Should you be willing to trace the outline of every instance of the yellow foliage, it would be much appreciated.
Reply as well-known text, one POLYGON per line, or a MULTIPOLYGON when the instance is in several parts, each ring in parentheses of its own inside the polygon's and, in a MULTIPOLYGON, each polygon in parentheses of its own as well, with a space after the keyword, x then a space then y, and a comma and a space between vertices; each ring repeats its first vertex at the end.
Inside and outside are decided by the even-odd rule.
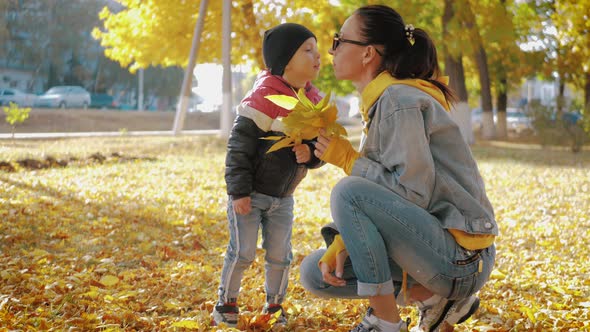
POLYGON ((297 94, 297 98, 284 95, 271 95, 265 97, 277 105, 290 111, 288 115, 280 120, 284 126, 285 136, 273 136, 262 138, 269 140, 279 140, 266 152, 268 153, 297 144, 301 144, 302 140, 310 140, 318 137, 321 129, 326 130, 327 134, 333 136, 346 136, 347 133, 343 126, 336 122, 338 111, 334 103, 330 101, 332 93, 328 93, 318 104, 314 104, 306 96, 303 89, 300 89, 297 94))
MULTIPOLYGON (((131 71, 150 66, 187 66, 194 30, 200 10, 200 1, 137 1, 117 0, 127 8, 115 14, 106 7, 100 12, 99 17, 103 22, 103 26, 93 30, 92 34, 106 48, 105 53, 108 57, 120 63, 123 67, 130 66, 131 71)), ((237 64, 250 63, 259 68, 263 67, 261 48, 264 31, 286 21, 304 24, 316 34, 323 57, 327 58, 332 36, 347 14, 337 7, 333 7, 327 0, 315 1, 283 0, 256 1, 252 0, 233 0, 232 5, 232 63, 237 64)), ((209 1, 197 62, 221 62, 222 20, 222 1, 209 1)))

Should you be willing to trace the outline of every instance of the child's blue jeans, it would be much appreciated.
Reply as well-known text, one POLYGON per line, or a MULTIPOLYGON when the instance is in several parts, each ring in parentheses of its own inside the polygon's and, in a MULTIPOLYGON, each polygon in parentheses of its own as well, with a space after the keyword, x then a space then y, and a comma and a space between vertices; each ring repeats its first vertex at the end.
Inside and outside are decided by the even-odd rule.
POLYGON ((221 282, 218 293, 221 301, 225 303, 238 298, 243 273, 255 259, 258 235, 258 229, 262 228, 262 246, 265 251, 265 286, 268 303, 282 303, 287 288, 289 268, 292 260, 291 243, 294 201, 292 196, 282 198, 270 196, 255 192, 251 196, 252 211, 246 215, 239 215, 234 212, 231 197, 228 201, 228 214, 230 241, 226 251, 221 277, 221 282))

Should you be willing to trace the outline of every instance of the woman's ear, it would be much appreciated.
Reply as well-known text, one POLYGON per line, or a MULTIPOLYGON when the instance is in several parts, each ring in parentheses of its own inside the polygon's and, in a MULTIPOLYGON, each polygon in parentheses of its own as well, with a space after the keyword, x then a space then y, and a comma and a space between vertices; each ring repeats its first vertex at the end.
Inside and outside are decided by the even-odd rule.
POLYGON ((365 48, 365 50, 362 55, 362 62, 363 66, 366 66, 371 63, 375 61, 379 62, 380 61, 379 57, 380 57, 376 51, 375 47, 370 45, 365 48))

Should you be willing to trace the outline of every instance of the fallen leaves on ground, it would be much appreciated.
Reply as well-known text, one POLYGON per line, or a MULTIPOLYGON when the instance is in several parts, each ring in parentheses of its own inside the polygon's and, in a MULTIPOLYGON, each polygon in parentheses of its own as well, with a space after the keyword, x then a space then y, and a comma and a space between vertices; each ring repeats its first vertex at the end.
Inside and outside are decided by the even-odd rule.
MULTIPOLYGON (((18 144, 0 145, 1 159, 38 158, 50 154, 58 159, 74 156, 86 156, 94 152, 149 156, 155 158, 127 163, 93 163, 72 167, 37 170, 21 169, 0 175, 0 329, 14 330, 191 331, 231 331, 210 325, 210 313, 214 304, 227 238, 225 185, 223 180, 225 143, 213 137, 149 138, 128 137, 53 141, 24 141, 18 144)), ((590 154, 586 152, 575 155, 565 151, 484 147, 476 146, 474 150, 499 222, 501 234, 497 241, 497 263, 492 278, 479 294, 483 301, 475 317, 457 327, 455 331, 590 331, 590 324, 590 230, 590 154)), ((296 193, 295 224, 293 235, 294 259, 285 309, 290 321, 283 331, 347 331, 362 318, 366 309, 367 301, 318 299, 305 291, 299 283, 299 264, 305 255, 323 245, 319 230, 320 226, 330 221, 329 190, 343 175, 336 167, 326 166, 310 172, 296 193)), ((263 252, 260 248, 256 260, 244 276, 240 301, 240 329, 248 331, 263 331, 269 328, 261 314, 264 303, 264 269, 263 252)), ((406 307, 401 313, 417 322, 417 312, 406 307)))

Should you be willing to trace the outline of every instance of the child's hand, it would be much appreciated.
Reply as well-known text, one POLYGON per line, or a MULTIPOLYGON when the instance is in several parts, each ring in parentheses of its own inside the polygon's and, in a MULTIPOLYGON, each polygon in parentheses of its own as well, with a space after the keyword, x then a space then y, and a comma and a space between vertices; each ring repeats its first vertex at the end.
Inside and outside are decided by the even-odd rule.
POLYGON ((301 164, 309 162, 311 159, 311 152, 310 147, 306 144, 297 144, 299 145, 295 145, 292 149, 293 152, 295 152, 297 163, 301 164))
POLYGON ((248 196, 247 197, 243 197, 235 200, 233 200, 233 208, 236 213, 242 215, 246 215, 250 213, 251 211, 251 198, 252 197, 248 196))
POLYGON ((324 129, 320 129, 320 135, 318 136, 317 141, 315 145, 315 149, 314 153, 317 158, 321 159, 328 147, 331 141, 331 138, 329 137, 324 129))

